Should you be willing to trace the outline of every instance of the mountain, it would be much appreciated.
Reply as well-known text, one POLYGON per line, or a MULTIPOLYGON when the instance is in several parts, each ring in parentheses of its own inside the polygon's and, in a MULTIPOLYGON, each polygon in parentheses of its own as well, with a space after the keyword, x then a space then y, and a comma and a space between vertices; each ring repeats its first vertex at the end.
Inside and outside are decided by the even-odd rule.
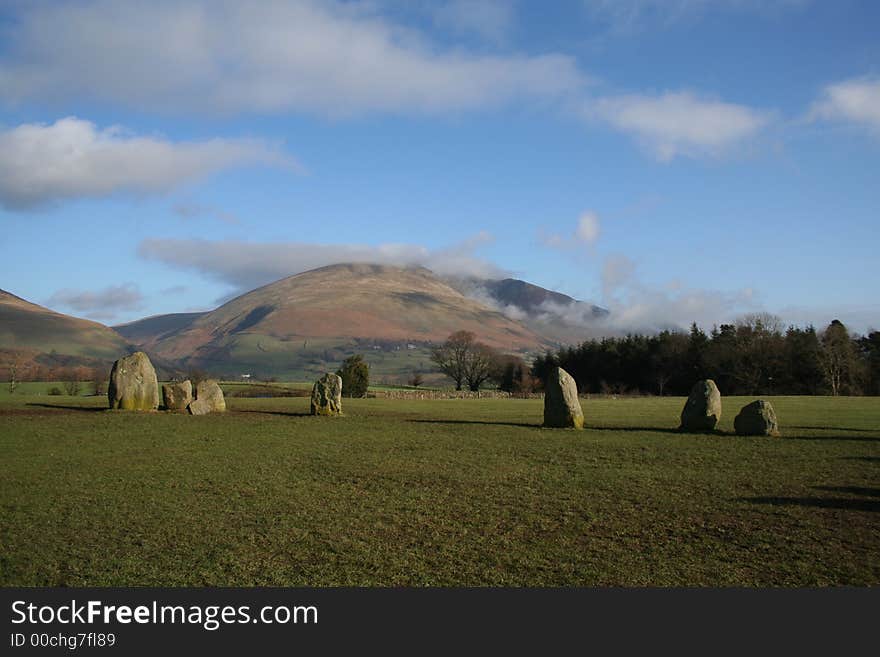
POLYGON ((456 330, 473 331, 481 341, 506 352, 534 352, 551 344, 528 327, 498 311, 462 294, 427 269, 358 264, 337 264, 290 276, 240 296, 205 314, 154 317, 118 328, 132 339, 148 345, 162 358, 228 374, 307 376, 336 368, 344 357, 355 351, 364 352, 375 371, 397 376, 421 369, 430 369, 429 344, 443 341, 456 330))
POLYGON ((153 316, 120 325, 112 326, 113 330, 131 342, 145 348, 153 346, 162 339, 187 328, 196 320, 206 314, 205 312, 196 312, 192 313, 176 313, 153 316))
POLYGON ((129 346, 127 340, 109 328, 99 323, 62 314, 30 302, 0 289, 0 347, 6 359, 14 359, 32 366, 43 365, 50 367, 83 365, 92 366, 104 365, 129 352, 129 346))
POLYGON ((449 278, 450 284, 465 295, 497 309, 507 316, 520 322, 547 340, 560 344, 575 344, 599 334, 599 322, 609 314, 606 309, 518 279, 483 279, 471 278, 449 278))
POLYGON ((554 307, 568 307, 575 305, 582 304, 589 307, 590 313, 598 317, 607 315, 607 311, 597 306, 584 303, 564 294, 557 292, 517 279, 507 278, 507 279, 483 281, 482 285, 497 302, 503 306, 516 306, 531 315, 540 315, 548 312, 554 307))

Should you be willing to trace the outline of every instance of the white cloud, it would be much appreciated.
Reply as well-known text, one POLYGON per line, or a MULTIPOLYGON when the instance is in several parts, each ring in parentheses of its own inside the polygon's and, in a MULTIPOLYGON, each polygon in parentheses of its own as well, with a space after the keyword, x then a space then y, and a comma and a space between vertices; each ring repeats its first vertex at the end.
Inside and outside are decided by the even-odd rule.
POLYGON ((604 97, 587 103, 584 113, 586 118, 603 122, 618 130, 634 137, 661 161, 669 161, 678 156, 718 155, 730 148, 756 135, 768 122, 768 116, 749 107, 700 97, 690 92, 668 92, 657 96, 640 95, 636 94, 604 97))
POLYGON ((98 291, 85 291, 66 288, 55 292, 45 304, 50 307, 62 307, 77 313, 81 313, 93 319, 113 319, 118 311, 130 311, 142 309, 144 298, 137 285, 132 283, 127 283, 116 286, 110 286, 98 291))
POLYGON ((554 233, 539 232, 539 239, 546 246, 563 250, 576 249, 582 246, 592 246, 598 239, 600 232, 600 220, 598 214, 592 211, 585 211, 579 217, 574 231, 569 237, 554 233))
POLYGON ((196 112, 219 113, 304 111, 339 117, 367 112, 426 112, 470 110, 528 98, 542 100, 577 91, 584 83, 572 57, 559 54, 532 55, 472 53, 431 43, 422 34, 387 21, 364 3, 266 0, 255 4, 229 0, 158 0, 149 3, 132 0, 86 0, 75 3, 23 3, 0 37, 5 46, 0 57, 0 101, 65 101, 73 98, 104 101, 163 112, 196 112))
POLYGON ((445 3, 430 3, 433 20, 438 26, 459 34, 473 34, 484 39, 495 42, 500 42, 504 40, 512 28, 514 21, 514 13, 512 4, 505 0, 452 0, 445 3))
POLYGON ((813 104, 810 113, 810 119, 824 119, 851 122, 866 127, 880 136, 880 79, 872 78, 855 78, 825 86, 822 99, 813 104))
POLYGON ((175 203, 172 207, 172 212, 179 217, 183 219, 210 218, 228 224, 239 224, 240 220, 235 214, 221 209, 214 206, 191 202, 182 201, 175 203))
POLYGON ((243 292, 288 276, 331 264, 352 262, 406 266, 423 266, 441 275, 474 276, 488 278, 503 276, 504 271, 474 254, 474 250, 491 240, 489 233, 481 232, 474 237, 448 248, 432 250, 420 245, 406 244, 385 244, 375 245, 349 244, 267 243, 178 239, 151 239, 142 241, 137 251, 141 257, 161 262, 176 268, 191 270, 231 286, 238 292, 243 292))
POLYGON ((129 135, 117 126, 99 130, 93 123, 69 116, 50 125, 24 124, 0 133, 0 205, 13 209, 26 209, 64 199, 87 197, 102 197, 122 192, 147 193, 165 192, 185 182, 196 180, 225 168, 250 164, 265 164, 288 167, 294 166, 293 161, 262 141, 213 139, 199 142, 172 142, 160 138, 129 135))
POLYGON ((589 211, 582 214, 579 218, 577 228, 575 232, 576 238, 583 243, 591 245, 598 239, 600 227, 598 215, 595 212, 589 211))
POLYGON ((685 328, 694 322, 703 327, 710 327, 715 324, 732 320, 745 313, 762 309, 754 290, 749 288, 733 291, 721 291, 689 287, 679 283, 662 287, 645 283, 639 276, 636 262, 622 254, 606 258, 602 275, 603 296, 601 305, 609 310, 609 314, 590 324, 611 333, 639 332, 650 333, 666 329, 685 328))

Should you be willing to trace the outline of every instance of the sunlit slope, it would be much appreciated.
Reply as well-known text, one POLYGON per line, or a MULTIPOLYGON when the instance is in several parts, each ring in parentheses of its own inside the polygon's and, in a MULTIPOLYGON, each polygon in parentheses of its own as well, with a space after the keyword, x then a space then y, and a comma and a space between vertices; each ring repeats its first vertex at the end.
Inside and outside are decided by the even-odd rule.
POLYGON ((368 351, 372 360, 394 361, 392 371, 410 371, 426 360, 426 344, 440 342, 457 330, 473 331, 480 340, 502 351, 523 352, 541 349, 547 342, 526 326, 481 303, 463 295, 426 269, 343 263, 295 275, 251 291, 199 317, 184 327, 153 338, 149 344, 163 357, 231 372, 251 368, 263 372, 320 371, 353 351, 368 351))
POLYGON ((114 360, 127 353, 127 340, 111 329, 99 323, 58 313, 20 298, 0 289, 0 349, 11 351, 50 353, 104 360, 114 360))

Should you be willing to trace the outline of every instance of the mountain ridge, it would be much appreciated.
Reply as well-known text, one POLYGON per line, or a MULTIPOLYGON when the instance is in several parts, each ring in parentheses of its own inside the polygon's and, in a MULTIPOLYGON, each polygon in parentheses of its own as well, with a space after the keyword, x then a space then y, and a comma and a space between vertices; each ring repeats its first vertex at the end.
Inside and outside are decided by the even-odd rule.
MULTIPOLYGON (((560 293, 513 278, 488 280, 441 277, 424 267, 353 263, 338 263, 285 277, 241 294, 210 311, 155 315, 109 328, 87 320, 78 320, 104 329, 105 358, 116 358, 135 347, 146 351, 151 357, 181 369, 202 368, 231 375, 257 373, 268 376, 307 376, 335 369, 344 356, 363 351, 378 369, 399 375, 430 370, 430 345, 441 342, 458 329, 471 331, 482 341, 503 352, 528 356, 584 335, 580 325, 560 331, 552 311, 557 308, 595 313, 597 308, 560 293)), ((35 318, 54 312, 7 293, 20 306, 29 308, 35 318)))

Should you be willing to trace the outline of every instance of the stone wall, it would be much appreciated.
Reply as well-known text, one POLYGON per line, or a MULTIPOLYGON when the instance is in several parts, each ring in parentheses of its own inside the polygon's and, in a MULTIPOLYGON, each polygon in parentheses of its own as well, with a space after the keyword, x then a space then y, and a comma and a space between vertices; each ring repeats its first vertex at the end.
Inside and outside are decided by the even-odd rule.
POLYGON ((506 399, 512 397, 511 393, 500 391, 480 391, 476 392, 468 391, 444 390, 379 390, 377 391, 370 391, 367 396, 376 398, 395 399, 439 400, 450 399, 506 399))

